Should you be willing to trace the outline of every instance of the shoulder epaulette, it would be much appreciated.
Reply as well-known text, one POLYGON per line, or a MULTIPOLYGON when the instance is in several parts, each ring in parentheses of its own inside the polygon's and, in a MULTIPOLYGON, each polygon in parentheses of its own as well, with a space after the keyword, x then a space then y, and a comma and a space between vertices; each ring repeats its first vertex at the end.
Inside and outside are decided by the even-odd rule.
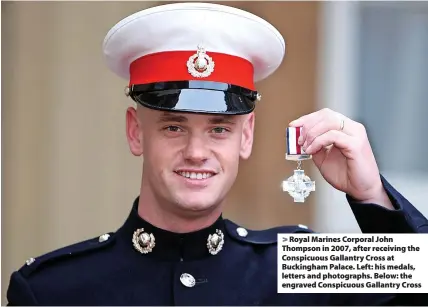
POLYGON ((90 239, 67 246, 47 253, 35 258, 31 258, 26 260, 26 264, 22 266, 19 270, 23 276, 27 277, 44 266, 58 260, 65 259, 88 252, 96 251, 112 245, 114 242, 114 233, 107 233, 98 237, 90 239))
POLYGON ((315 233, 305 225, 298 224, 300 225, 280 226, 271 228, 263 230, 250 230, 240 226, 229 220, 225 220, 226 228, 228 233, 234 238, 238 240, 254 244, 273 244, 277 243, 278 239, 278 234, 301 233, 315 233))

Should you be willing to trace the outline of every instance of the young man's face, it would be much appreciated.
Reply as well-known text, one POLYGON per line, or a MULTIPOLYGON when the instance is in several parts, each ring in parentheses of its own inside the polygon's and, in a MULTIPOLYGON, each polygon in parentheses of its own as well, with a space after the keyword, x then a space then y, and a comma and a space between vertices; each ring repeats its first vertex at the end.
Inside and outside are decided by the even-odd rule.
POLYGON ((192 114, 186 113, 175 113, 159 111, 138 107, 137 112, 130 107, 127 116, 127 125, 128 139, 133 155, 144 156, 143 183, 159 204, 170 206, 181 211, 200 211, 213 209, 221 203, 233 184, 237 176, 239 159, 245 159, 249 157, 252 148, 254 125, 254 114, 233 116, 192 114))

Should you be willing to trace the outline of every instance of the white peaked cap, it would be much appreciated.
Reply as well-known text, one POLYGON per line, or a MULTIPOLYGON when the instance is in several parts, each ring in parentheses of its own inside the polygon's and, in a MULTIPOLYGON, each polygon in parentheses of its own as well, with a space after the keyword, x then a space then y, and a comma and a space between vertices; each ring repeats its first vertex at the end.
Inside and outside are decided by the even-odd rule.
POLYGON ((268 77, 280 66, 285 54, 285 42, 278 30, 265 20, 251 13, 224 5, 192 2, 162 5, 143 10, 125 18, 112 27, 104 39, 103 52, 108 66, 115 74, 129 81, 129 86, 170 82, 197 81, 204 81, 235 86, 255 92, 255 83, 268 77))

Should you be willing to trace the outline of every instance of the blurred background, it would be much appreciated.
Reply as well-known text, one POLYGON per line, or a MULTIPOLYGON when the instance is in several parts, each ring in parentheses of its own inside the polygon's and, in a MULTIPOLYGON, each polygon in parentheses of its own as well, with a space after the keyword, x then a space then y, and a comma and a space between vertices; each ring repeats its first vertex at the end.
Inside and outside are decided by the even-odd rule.
MULTIPOLYGON (((139 10, 167 2, 2 2, 2 258, 2 305, 12 270, 18 269, 27 259, 61 247, 117 229, 124 221, 139 190, 141 175, 141 161, 130 154, 125 135, 125 109, 133 103, 122 94, 127 82, 109 72, 103 61, 101 46, 106 33, 119 20, 139 10)), ((286 57, 282 66, 273 76, 257 85, 263 97, 257 109, 255 143, 252 158, 242 163, 238 179, 230 195, 224 215, 249 228, 258 229, 287 224, 303 224, 321 232, 360 232, 343 194, 327 185, 309 161, 302 166, 317 183, 317 189, 304 204, 297 204, 280 189, 281 182, 292 174, 295 163, 285 160, 285 130, 289 122, 305 114, 328 107, 365 124, 379 165, 384 176, 423 213, 428 216, 428 161, 427 123, 428 105, 428 2, 227 2, 226 4, 252 12, 271 22, 284 35, 287 45, 286 57)))

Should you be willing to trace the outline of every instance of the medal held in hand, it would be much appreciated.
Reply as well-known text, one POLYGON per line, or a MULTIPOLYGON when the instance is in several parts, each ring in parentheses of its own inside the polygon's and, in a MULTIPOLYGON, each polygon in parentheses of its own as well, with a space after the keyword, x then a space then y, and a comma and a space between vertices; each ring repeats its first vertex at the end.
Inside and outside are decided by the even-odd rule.
POLYGON ((284 192, 288 192, 290 196, 294 198, 294 202, 298 202, 303 203, 306 197, 308 197, 311 192, 315 191, 315 182, 313 181, 305 174, 303 169, 301 169, 302 161, 311 159, 313 157, 305 153, 302 148, 298 143, 298 139, 302 131, 302 127, 287 127, 287 147, 286 160, 295 161, 297 162, 297 169, 295 170, 293 175, 286 180, 282 182, 282 188, 284 192))

